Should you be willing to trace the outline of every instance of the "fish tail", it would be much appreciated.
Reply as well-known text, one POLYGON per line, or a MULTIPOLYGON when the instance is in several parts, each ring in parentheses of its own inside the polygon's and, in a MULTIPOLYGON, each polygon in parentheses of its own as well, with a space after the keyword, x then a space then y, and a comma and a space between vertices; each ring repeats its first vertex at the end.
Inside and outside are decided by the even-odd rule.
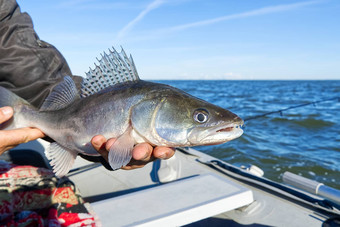
POLYGON ((28 122, 27 123, 27 118, 29 118, 29 113, 36 112, 36 109, 24 99, 18 96, 6 88, 0 87, 0 107, 9 106, 11 106, 14 110, 14 115, 11 119, 4 123, 0 124, 0 129, 12 129, 26 127, 30 126, 28 122))

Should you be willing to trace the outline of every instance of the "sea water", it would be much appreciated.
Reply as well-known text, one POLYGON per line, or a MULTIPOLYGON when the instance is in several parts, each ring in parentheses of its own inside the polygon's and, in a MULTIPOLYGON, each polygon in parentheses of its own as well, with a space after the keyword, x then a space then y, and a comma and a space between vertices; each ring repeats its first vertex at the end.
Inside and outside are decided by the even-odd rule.
POLYGON ((251 164, 260 167, 264 172, 264 177, 280 182, 284 172, 289 171, 320 182, 340 190, 340 81, 231 81, 221 80, 217 81, 209 80, 202 81, 198 80, 186 81, 179 80, 177 81, 158 81, 181 89, 197 97, 232 111, 244 119, 293 106, 335 97, 339 98, 327 101, 292 109, 258 118, 245 121, 244 133, 240 138, 221 145, 196 147, 197 149, 227 162, 238 166, 251 164))

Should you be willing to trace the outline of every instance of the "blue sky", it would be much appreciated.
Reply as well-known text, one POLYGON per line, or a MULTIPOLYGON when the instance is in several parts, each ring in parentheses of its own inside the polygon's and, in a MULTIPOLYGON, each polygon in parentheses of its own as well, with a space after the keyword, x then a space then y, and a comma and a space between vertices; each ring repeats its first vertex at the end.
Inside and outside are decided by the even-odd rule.
POLYGON ((74 74, 83 76, 90 66, 92 67, 102 52, 113 46, 118 50, 122 47, 133 56, 140 77, 144 79, 248 79, 340 79, 340 1, 336 0, 307 1, 289 0, 282 1, 274 0, 210 0, 90 0, 36 0, 30 1, 18 0, 21 9, 31 15, 36 30, 40 38, 56 46, 67 60, 74 74))

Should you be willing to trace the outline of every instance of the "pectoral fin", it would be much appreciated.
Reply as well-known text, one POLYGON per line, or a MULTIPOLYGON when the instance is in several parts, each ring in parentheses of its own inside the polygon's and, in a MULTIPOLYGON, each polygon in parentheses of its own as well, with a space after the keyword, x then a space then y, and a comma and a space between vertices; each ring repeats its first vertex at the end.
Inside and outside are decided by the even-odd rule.
POLYGON ((45 152, 46 157, 50 160, 50 164, 53 168, 53 172, 55 173, 57 177, 62 177, 64 176, 68 173, 72 166, 76 158, 77 154, 76 152, 70 151, 68 150, 56 143, 51 143, 49 147, 45 152))
POLYGON ((135 140, 132 138, 131 133, 131 129, 128 129, 124 134, 119 137, 118 138, 110 148, 108 157, 109 163, 112 169, 118 169, 128 164, 130 161, 132 157, 132 151, 135 144, 135 140))

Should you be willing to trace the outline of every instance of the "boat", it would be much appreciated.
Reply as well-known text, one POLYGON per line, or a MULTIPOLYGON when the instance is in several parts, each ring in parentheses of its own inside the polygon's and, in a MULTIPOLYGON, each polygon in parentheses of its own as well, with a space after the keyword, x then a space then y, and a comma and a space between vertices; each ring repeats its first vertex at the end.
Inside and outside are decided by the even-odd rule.
MULTIPOLYGON (((85 201, 89 203, 102 226, 340 226, 340 191, 323 185, 319 183, 288 172, 283 175, 285 182, 276 182, 265 178, 262 170, 258 167, 251 165, 246 165, 238 167, 206 154, 192 148, 177 148, 174 156, 167 160, 156 160, 142 168, 128 171, 124 170, 108 171, 100 164, 90 162, 78 157, 72 169, 67 176, 79 189, 85 201)), ((29 143, 21 145, 15 149, 24 149, 28 147, 42 153, 49 143, 40 139, 29 143)))

